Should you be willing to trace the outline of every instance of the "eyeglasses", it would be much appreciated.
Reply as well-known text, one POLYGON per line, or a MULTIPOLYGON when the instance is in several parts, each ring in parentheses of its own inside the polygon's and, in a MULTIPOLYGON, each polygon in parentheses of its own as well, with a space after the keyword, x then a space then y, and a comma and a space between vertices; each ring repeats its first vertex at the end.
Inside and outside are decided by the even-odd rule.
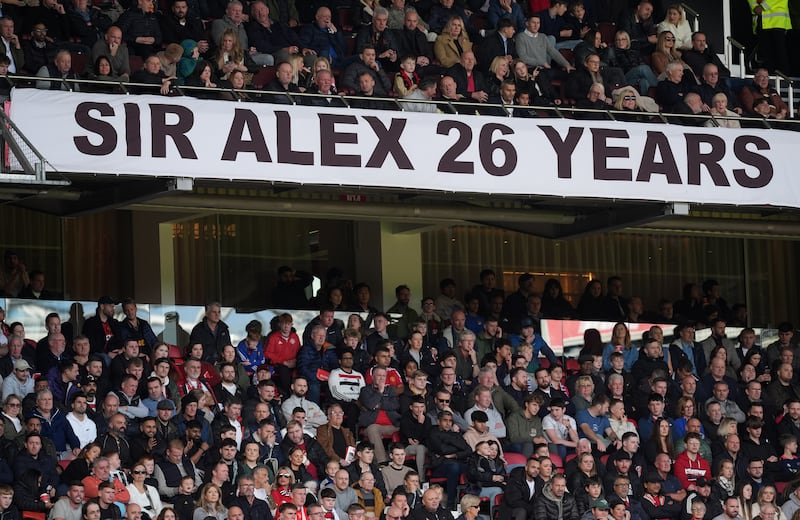
POLYGON ((341 416, 345 414, 341 411, 333 411, 329 412, 330 415, 341 416))
POLYGON ((7 406, 17 408, 18 408, 22 405, 19 403, 7 403, 7 406))
POLYGON ((145 470, 135 470, 131 472, 134 474, 147 474, 147 471, 145 470))

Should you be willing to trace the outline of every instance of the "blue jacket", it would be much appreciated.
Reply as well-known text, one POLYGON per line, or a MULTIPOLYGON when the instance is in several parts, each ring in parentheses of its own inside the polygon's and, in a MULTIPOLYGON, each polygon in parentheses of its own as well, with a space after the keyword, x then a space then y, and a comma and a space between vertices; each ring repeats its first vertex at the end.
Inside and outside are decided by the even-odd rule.
POLYGON ((331 62, 342 60, 345 56, 345 50, 340 30, 331 35, 326 28, 321 28, 315 24, 309 24, 302 27, 299 36, 301 47, 312 49, 317 52, 318 56, 324 57, 328 58, 331 62), (334 50, 337 60, 333 60, 331 50, 334 50))
POLYGON ((54 407, 49 421, 43 417, 38 409, 35 409, 31 415, 37 417, 41 420, 41 435, 52 440, 58 452, 62 452, 67 450, 67 444, 72 448, 80 447, 80 442, 66 418, 66 415, 57 408, 54 407))
POLYGON ((304 344, 298 352, 297 363, 299 374, 307 379, 309 384, 318 383, 317 370, 321 368, 328 371, 338 367, 338 361, 334 346, 328 343, 326 343, 319 352, 312 344, 304 344))

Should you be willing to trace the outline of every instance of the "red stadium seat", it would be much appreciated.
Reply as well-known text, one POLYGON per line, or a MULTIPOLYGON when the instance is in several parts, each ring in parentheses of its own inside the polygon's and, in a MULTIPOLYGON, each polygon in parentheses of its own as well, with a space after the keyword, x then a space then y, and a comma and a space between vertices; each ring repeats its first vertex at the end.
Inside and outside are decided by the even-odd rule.
POLYGON ((505 459, 507 466, 516 465, 525 465, 527 462, 527 458, 523 454, 510 452, 505 452, 503 458, 505 459))
POLYGON ((564 465, 562 459, 560 455, 551 453, 549 457, 553 463, 553 466, 558 469, 563 469, 564 465))
POLYGON ((71 52, 71 58, 72 68, 74 72, 78 75, 83 75, 87 68, 87 64, 89 60, 89 56, 83 53, 77 52, 71 52))
POLYGON ((608 44, 609 47, 613 47, 615 42, 614 41, 615 34, 617 29, 616 24, 612 22, 598 22, 598 29, 601 34, 602 41, 608 44))
POLYGON ((568 358, 566 361, 565 370, 567 375, 571 375, 578 372, 579 368, 579 364, 577 359, 573 358, 568 358))
POLYGON ((130 70, 132 74, 143 69, 144 61, 140 56, 129 56, 129 64, 130 70))
POLYGON ((252 81, 252 88, 259 90, 264 88, 268 84, 275 78, 275 68, 271 66, 263 67, 254 75, 252 81))

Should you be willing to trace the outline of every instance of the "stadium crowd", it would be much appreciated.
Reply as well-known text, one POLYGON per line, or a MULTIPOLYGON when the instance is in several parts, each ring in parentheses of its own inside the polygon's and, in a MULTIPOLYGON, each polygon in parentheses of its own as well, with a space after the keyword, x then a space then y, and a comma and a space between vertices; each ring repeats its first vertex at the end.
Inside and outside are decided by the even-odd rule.
MULTIPOLYGON (((658 0, 528 0, 393 0, 382 5, 379 0, 335 0, 327 2, 297 2, 293 0, 160 0, 71 0, 62 5, 58 0, 15 0, 3 3, 0 33, 6 52, 0 59, 0 74, 11 74, 0 86, 8 90, 17 72, 38 76, 37 88, 122 93, 120 84, 82 84, 71 81, 82 77, 111 82, 129 81, 137 84, 123 90, 199 97, 389 110, 399 110, 399 103, 374 98, 404 98, 404 110, 527 117, 553 115, 547 108, 560 107, 623 111, 622 120, 659 121, 654 112, 682 114, 682 125, 741 127, 741 114, 762 120, 743 124, 763 127, 763 119, 786 119, 790 111, 779 93, 770 86, 769 73, 785 61, 786 52, 764 52, 767 68, 755 70, 753 82, 733 78, 702 32, 693 33, 681 4, 666 4, 658 0), (220 88, 227 90, 183 90, 181 86, 220 88), (359 96, 346 102, 338 94, 359 96)), ((782 16, 784 0, 767 3, 751 1, 764 49, 785 49, 786 30, 791 28, 788 11, 782 16)))
MULTIPOLYGON (((760 347, 742 304, 729 307, 714 280, 687 285, 679 302, 661 301, 657 313, 642 309, 641 298, 624 296, 622 278, 589 282, 577 308, 564 297, 557 279, 546 280, 542 295, 534 292, 535 278, 520 274, 516 291, 506 296, 489 268, 461 302, 454 281, 443 279, 439 296, 422 298, 420 313, 411 308, 409 287, 396 287, 397 302, 384 312, 372 306, 369 285, 343 283, 334 271, 312 302, 305 296, 311 275, 282 266, 271 298, 275 308, 321 310, 302 330, 295 330, 292 314, 279 313, 267 327, 255 319, 247 324, 243 339, 234 345, 218 303, 207 304, 205 316, 178 345, 163 344, 130 298, 121 302, 122 320, 115 320, 116 301, 106 295, 98 299, 96 313, 78 328, 55 313, 45 316, 46 336, 36 341, 25 337, 25 323, 6 323, 0 310, 2 397, 0 429, 0 518, 217 520, 346 520, 453 520, 452 511, 469 520, 486 513, 516 520, 799 519, 800 354, 791 323, 780 324, 778 341, 760 347), (542 318, 585 319, 615 322, 610 342, 604 343, 598 329, 587 329, 578 359, 559 359, 538 333, 542 318), (639 342, 632 337, 626 323, 675 323, 674 331, 652 325, 639 342), (736 340, 725 336, 728 323, 743 328, 736 340), (695 342, 697 328, 711 328, 708 340, 695 342), (337 311, 351 312, 346 324, 334 317, 337 311)), ((6 294, 27 298, 48 296, 40 273, 25 275, 7 258, 0 285, 6 294)))

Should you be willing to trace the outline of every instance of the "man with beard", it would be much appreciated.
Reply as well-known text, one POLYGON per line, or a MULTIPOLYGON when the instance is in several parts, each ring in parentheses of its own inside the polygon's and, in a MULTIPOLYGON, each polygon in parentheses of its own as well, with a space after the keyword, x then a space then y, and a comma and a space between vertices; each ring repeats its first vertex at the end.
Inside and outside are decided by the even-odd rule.
POLYGON ((82 334, 89 338, 91 346, 91 353, 97 353, 106 354, 112 359, 121 352, 119 324, 114 318, 114 310, 116 302, 110 296, 102 296, 98 301, 96 315, 87 319, 84 323, 82 334))
POLYGON ((126 417, 121 413, 116 413, 108 420, 108 430, 106 434, 99 436, 97 442, 100 444, 102 453, 109 450, 118 452, 123 467, 129 467, 133 462, 130 452, 130 446, 128 441, 125 436, 126 424, 126 417))
POLYGON ((162 460, 166 451, 166 443, 158 437, 157 419, 154 417, 147 417, 140 422, 139 429, 139 434, 132 438, 130 445, 131 456, 132 460, 137 461, 146 456, 150 456, 157 460, 162 460))

